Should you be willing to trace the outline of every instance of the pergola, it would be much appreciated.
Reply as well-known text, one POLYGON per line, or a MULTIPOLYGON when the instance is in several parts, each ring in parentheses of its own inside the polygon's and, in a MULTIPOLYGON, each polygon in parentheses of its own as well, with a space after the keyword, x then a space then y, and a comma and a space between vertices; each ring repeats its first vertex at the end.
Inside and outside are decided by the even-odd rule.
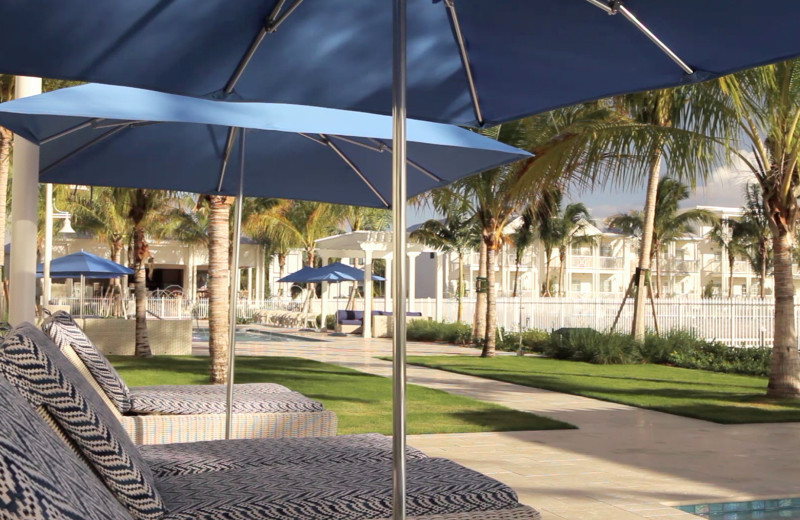
MULTIPOLYGON (((365 275, 364 286, 364 314, 363 337, 372 337, 372 326, 371 322, 373 286, 372 277, 372 263, 374 259, 382 259, 386 261, 384 310, 391 310, 392 266, 393 262, 392 245, 393 231, 352 231, 347 233, 316 240, 317 252, 325 266, 330 258, 363 259, 365 275)), ((408 311, 413 311, 415 304, 416 258, 424 252, 434 253, 436 257, 436 292, 435 319, 442 320, 443 290, 443 256, 440 251, 409 241, 407 249, 408 263, 408 311)), ((328 304, 328 282, 322 282, 322 319, 324 325, 328 304)))

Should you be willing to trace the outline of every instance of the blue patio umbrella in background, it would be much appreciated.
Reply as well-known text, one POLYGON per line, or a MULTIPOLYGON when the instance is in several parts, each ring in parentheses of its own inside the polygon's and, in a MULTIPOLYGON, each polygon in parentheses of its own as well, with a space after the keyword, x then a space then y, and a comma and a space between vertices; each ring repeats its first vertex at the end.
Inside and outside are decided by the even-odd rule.
MULTIPOLYGON (((241 200, 244 195, 309 200, 389 208, 392 195, 391 117, 297 105, 216 101, 106 85, 83 85, 0 104, 0 124, 40 146, 40 181, 52 183, 151 188, 233 195, 237 197, 234 236, 241 236, 241 200)), ((420 193, 477 172, 529 157, 528 153, 455 126, 409 120, 408 129, 411 194, 420 193)), ((234 270, 231 286, 230 345, 234 353, 238 270, 234 270)), ((232 399, 234 356, 229 357, 228 396, 232 399)), ((234 239, 232 265, 238 265, 239 241, 234 239)), ((231 410, 228 406, 227 429, 229 433, 231 410)))
MULTIPOLYGON (((107 279, 115 278, 135 274, 132 269, 108 259, 84 251, 80 251, 51 260, 50 275, 54 278, 80 278, 80 313, 82 319, 84 310, 84 290, 86 278, 107 279)), ((37 275, 43 275, 44 264, 38 264, 37 269, 37 275)))
MULTIPOLYGON (((334 283, 348 281, 364 281, 365 277, 365 271, 361 269, 338 262, 334 262, 317 269, 313 276, 312 282, 319 282, 324 281, 334 283)), ((371 279, 374 281, 385 281, 385 278, 376 274, 372 274, 371 279)))
MULTIPOLYGON (((106 0, 33 0, 7 3, 0 18, 0 47, 15 50, 0 56, 0 72, 128 85, 204 97, 306 104, 393 114, 393 216, 395 229, 405 229, 406 170, 406 113, 423 119, 485 126, 558 107, 614 94, 665 87, 709 79, 741 69, 800 55, 796 26, 800 5, 796 0, 764 0, 757 3, 726 0, 580 0, 553 2, 549 0, 393 0, 392 4, 370 0, 209 0, 199 3, 189 0, 106 0)), ((394 389, 395 519, 405 518, 404 408, 405 348, 403 312, 405 280, 401 270, 395 284, 394 389)), ((402 265, 406 235, 395 232, 393 252, 402 265)), ((236 136, 229 132, 228 148, 236 136)))
POLYGON ((278 282, 297 283, 307 283, 313 280, 308 280, 313 277, 317 270, 317 269, 309 266, 305 266, 299 270, 289 274, 279 279, 278 282))

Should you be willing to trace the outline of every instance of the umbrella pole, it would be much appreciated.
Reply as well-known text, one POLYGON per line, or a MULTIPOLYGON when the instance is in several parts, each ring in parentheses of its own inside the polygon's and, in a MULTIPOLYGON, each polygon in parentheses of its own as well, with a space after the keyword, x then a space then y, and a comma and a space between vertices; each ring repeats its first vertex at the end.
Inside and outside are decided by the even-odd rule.
POLYGON ((84 308, 85 286, 85 275, 82 274, 80 278, 80 296, 79 300, 80 310, 80 317, 83 321, 84 317, 84 308))
POLYGON ((232 263, 232 267, 230 275, 230 298, 229 339, 226 412, 225 429, 225 438, 230 440, 232 429, 232 415, 236 335, 238 290, 240 281, 239 270, 240 242, 242 217, 245 150, 245 130, 241 129, 239 133, 240 139, 240 173, 237 198, 235 209, 235 218, 232 263))
POLYGON ((406 310, 406 288, 407 284, 406 265, 406 197, 407 191, 406 106, 406 0, 394 0, 393 17, 393 159, 392 179, 393 258, 396 263, 393 284, 394 299, 393 304, 393 423, 393 520, 405 520, 406 516, 406 310))

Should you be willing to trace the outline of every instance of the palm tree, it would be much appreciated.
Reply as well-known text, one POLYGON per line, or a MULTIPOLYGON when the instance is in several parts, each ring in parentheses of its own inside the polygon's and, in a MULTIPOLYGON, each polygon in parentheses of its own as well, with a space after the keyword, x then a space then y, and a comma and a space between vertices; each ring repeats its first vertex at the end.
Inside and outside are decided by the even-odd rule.
MULTIPOLYGON (((244 209, 243 231, 259 242, 265 245, 268 258, 277 257, 279 269, 279 279, 286 275, 286 257, 292 249, 302 247, 300 241, 292 234, 284 233, 272 222, 293 203, 291 201, 271 198, 249 199, 250 203, 244 209)), ((283 285, 279 289, 279 295, 283 296, 283 285)))
MULTIPOLYGON (((679 210, 679 202, 690 197, 689 187, 674 179, 664 177, 659 180, 655 197, 653 226, 650 235, 650 242, 652 246, 649 260, 655 260, 656 268, 656 297, 660 297, 663 293, 661 262, 662 254, 667 244, 672 243, 693 230, 694 224, 705 223, 713 224, 718 218, 711 212, 703 209, 679 210)), ((614 215, 608 221, 610 226, 620 229, 623 233, 640 238, 642 245, 645 241, 646 217, 641 211, 631 211, 630 213, 614 215)), ((640 285, 636 291, 642 290, 640 285)))
POLYGON ((737 223, 734 229, 734 237, 737 243, 741 244, 742 251, 753 270, 759 274, 759 291, 761 300, 765 298, 766 277, 773 268, 772 241, 772 232, 761 192, 757 185, 751 184, 746 187, 745 194, 745 203, 742 216, 737 223))
POLYGON ((437 248, 443 252, 457 254, 459 269, 457 292, 457 322, 463 322, 463 306, 462 301, 464 293, 464 255, 475 246, 475 233, 468 201, 462 199, 462 205, 455 204, 445 208, 445 217, 441 220, 430 219, 426 221, 410 234, 410 238, 431 247, 437 248))
POLYGON ((368 230, 371 231, 381 231, 389 229, 391 225, 392 219, 391 211, 384 209, 347 205, 341 206, 341 214, 343 222, 352 231, 368 230))
MULTIPOLYGON (((126 198, 118 196, 118 191, 113 188, 100 187, 87 190, 85 197, 83 192, 76 191, 76 196, 68 199, 66 209, 74 215, 74 226, 76 230, 85 231, 108 243, 111 260, 117 263, 122 263, 122 254, 125 244, 130 236, 132 229, 127 213, 126 198)), ((115 283, 120 279, 114 279, 115 283)))
POLYGON ((724 251, 728 262, 728 297, 733 298, 734 275, 735 261, 737 257, 746 256, 746 248, 739 229, 739 222, 732 219, 719 219, 711 228, 707 234, 707 236, 711 243, 719 247, 721 251, 724 251))
POLYGON ((800 62, 792 60, 738 73, 718 80, 708 88, 717 95, 718 106, 727 110, 730 131, 726 136, 732 138, 727 150, 752 173, 760 189, 767 218, 772 235, 775 293, 775 328, 771 371, 767 395, 775 397, 800 397, 800 358, 797 347, 797 332, 794 321, 793 247, 800 215, 800 172, 797 167, 800 156, 800 62), (743 151, 736 139, 746 140, 748 152, 743 151))
POLYGON ((519 225, 514 233, 510 236, 515 252, 515 259, 516 269, 512 293, 512 297, 516 297, 518 290, 518 283, 521 264, 525 253, 533 244, 537 236, 534 226, 535 217, 533 207, 528 204, 521 213, 519 225))

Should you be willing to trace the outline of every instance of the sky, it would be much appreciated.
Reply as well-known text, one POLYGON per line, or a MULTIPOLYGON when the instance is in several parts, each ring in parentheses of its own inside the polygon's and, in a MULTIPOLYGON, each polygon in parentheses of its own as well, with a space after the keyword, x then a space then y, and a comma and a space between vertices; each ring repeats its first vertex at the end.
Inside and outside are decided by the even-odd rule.
MULTIPOLYGON (((692 196, 680 205, 684 208, 691 208, 699 205, 714 206, 739 207, 743 205, 745 185, 753 179, 752 174, 745 170, 741 161, 731 165, 718 167, 710 175, 705 183, 699 182, 692 196)), ((610 187, 606 189, 582 190, 572 190, 567 193, 568 202, 583 202, 588 207, 593 218, 600 221, 614 214, 627 212, 633 209, 643 209, 645 198, 645 189, 623 190, 616 187, 610 187)), ((436 216, 429 210, 421 210, 410 206, 408 216, 409 226, 436 216)), ((743 151, 744 155, 752 155, 743 151)))

